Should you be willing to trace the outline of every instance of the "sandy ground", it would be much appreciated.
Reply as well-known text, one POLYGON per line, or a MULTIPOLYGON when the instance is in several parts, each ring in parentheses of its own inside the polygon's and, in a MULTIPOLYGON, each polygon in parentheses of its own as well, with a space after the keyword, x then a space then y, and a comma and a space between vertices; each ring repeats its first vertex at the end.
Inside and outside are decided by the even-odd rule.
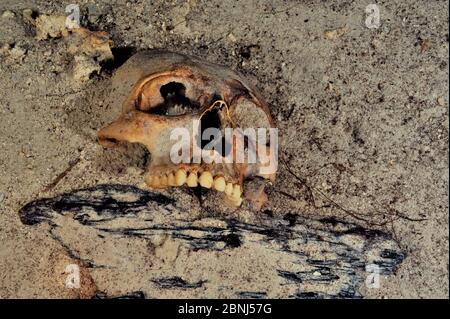
MULTIPOLYGON (((275 213, 293 209, 304 217, 336 216, 386 230, 394 236, 408 256, 396 273, 382 281, 380 289, 362 291, 368 298, 448 298, 448 127, 448 52, 448 5, 446 1, 380 1, 381 26, 372 30, 365 25, 367 1, 192 1, 116 1, 79 1, 83 16, 82 24, 92 29, 108 31, 114 43, 113 50, 119 60, 125 58, 134 50, 161 48, 193 55, 229 66, 245 74, 266 98, 280 131, 280 154, 293 173, 307 180, 308 189, 296 186, 292 176, 282 164, 278 181, 270 194, 269 209, 275 213)), ((57 279, 69 258, 61 245, 50 237, 44 226, 29 228, 20 223, 17 212, 26 202, 77 188, 111 182, 141 185, 144 165, 137 149, 134 157, 117 151, 104 150, 96 143, 96 132, 118 114, 119 110, 108 109, 108 79, 115 66, 105 66, 99 74, 81 85, 73 79, 73 58, 60 38, 37 40, 34 26, 23 14, 23 10, 30 9, 39 14, 64 14, 66 2, 1 0, 0 5, 0 172, 0 298, 47 297, 90 297, 91 291, 70 292, 57 279), (72 170, 51 189, 45 188, 70 166, 72 170)))

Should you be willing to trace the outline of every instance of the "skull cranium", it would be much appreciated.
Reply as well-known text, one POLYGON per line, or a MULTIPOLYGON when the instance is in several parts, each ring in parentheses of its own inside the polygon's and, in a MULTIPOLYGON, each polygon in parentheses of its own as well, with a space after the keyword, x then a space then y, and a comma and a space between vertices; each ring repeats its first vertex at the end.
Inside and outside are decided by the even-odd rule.
POLYGON ((226 67, 199 60, 193 57, 169 52, 152 50, 140 52, 131 57, 115 74, 113 81, 120 84, 117 88, 116 96, 123 94, 122 111, 120 117, 98 133, 99 142, 106 147, 114 146, 119 142, 142 143, 151 153, 151 161, 145 180, 147 185, 152 188, 161 188, 186 185, 192 187, 201 186, 223 192, 225 200, 237 207, 241 204, 245 181, 258 177, 274 181, 276 169, 267 172, 262 169, 269 164, 262 159, 261 149, 267 150, 271 141, 263 144, 241 133, 244 128, 258 128, 269 129, 275 127, 267 105, 253 87, 246 82, 240 75, 226 67), (202 151, 206 147, 204 140, 199 139, 207 128, 213 128, 222 133, 228 128, 241 129, 239 134, 233 134, 230 139, 221 138, 224 145, 206 151, 216 161, 204 161, 192 162, 196 148, 202 151), (177 128, 189 133, 189 137, 182 146, 188 145, 188 161, 174 163, 173 159, 175 142, 170 136, 177 128), (253 146, 256 156, 255 162, 247 160, 228 162, 225 158, 235 158, 241 153, 249 153, 249 145, 253 146))

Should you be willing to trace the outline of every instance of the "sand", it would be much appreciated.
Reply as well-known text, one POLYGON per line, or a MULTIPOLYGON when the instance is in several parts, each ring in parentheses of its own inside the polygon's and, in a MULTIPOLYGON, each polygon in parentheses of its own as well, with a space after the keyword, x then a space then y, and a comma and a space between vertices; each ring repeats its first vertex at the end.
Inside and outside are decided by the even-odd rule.
MULTIPOLYGON (((64 267, 73 259, 59 242, 50 236, 46 224, 35 227, 24 226, 18 216, 19 209, 32 200, 103 183, 118 183, 142 187, 142 174, 145 169, 143 151, 138 148, 125 152, 103 149, 96 141, 96 131, 116 117, 120 110, 111 108, 108 100, 109 78, 121 61, 137 50, 160 48, 193 55, 209 61, 224 64, 242 73, 258 88, 269 104, 280 133, 280 156, 287 165, 280 165, 278 181, 270 192, 267 209, 277 216, 289 211, 311 219, 335 217, 390 233, 407 256, 395 273, 383 279, 379 289, 361 289, 366 298, 448 298, 448 172, 448 98, 449 82, 448 3, 441 1, 414 2, 408 1, 388 1, 379 3, 381 21, 379 28, 368 28, 365 23, 367 1, 300 2, 296 1, 131 1, 113 5, 106 1, 81 1, 82 24, 92 30, 104 30, 111 36, 116 62, 81 82, 74 78, 74 57, 60 37, 38 40, 35 29, 24 10, 31 9, 38 14, 64 15, 66 2, 15 1, 3 0, 0 4, 0 142, 0 298, 68 298, 91 297, 97 288, 96 278, 82 289, 75 291, 64 287, 64 267), (307 182, 300 186, 292 174, 307 182), (52 184, 65 171, 64 177, 52 184)), ((133 274, 140 268, 130 264, 130 272, 117 279, 125 285, 136 278, 133 274)), ((192 195, 180 189, 170 195, 188 202, 192 195)), ((256 213, 235 211, 233 218, 252 219, 256 213)), ((85 239, 81 234, 72 233, 80 243, 85 239)))

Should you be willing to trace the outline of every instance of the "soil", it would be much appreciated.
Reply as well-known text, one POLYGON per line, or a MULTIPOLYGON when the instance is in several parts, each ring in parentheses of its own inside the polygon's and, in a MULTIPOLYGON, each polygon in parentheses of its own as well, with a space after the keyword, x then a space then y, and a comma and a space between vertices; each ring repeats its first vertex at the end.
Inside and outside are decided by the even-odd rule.
MULTIPOLYGON (((338 218, 390 233, 407 256, 395 274, 383 278, 379 289, 361 289, 365 298, 449 298, 448 194, 449 162, 449 62, 448 5, 447 1, 377 1, 381 19, 379 28, 368 28, 366 8, 370 1, 231 1, 227 0, 149 1, 79 1, 82 26, 94 31, 105 31, 109 34, 114 62, 101 62, 101 71, 94 65, 88 65, 94 73, 78 77, 75 58, 61 34, 38 40, 35 19, 41 15, 65 15, 66 1, 1 0, 0 8, 0 215, 0 298, 67 298, 92 297, 96 278, 86 288, 76 292, 65 287, 61 280, 65 265, 73 259, 59 242, 49 235, 47 224, 32 228, 21 223, 18 212, 22 206, 37 198, 50 197, 76 189, 108 183, 117 183, 142 187, 146 161, 142 147, 130 146, 127 151, 104 149, 97 143, 97 131, 115 118, 121 112, 108 101, 111 74, 134 52, 157 48, 193 55, 205 60, 226 65, 242 73, 261 93, 268 103, 279 131, 280 164, 277 181, 269 191, 269 202, 264 210, 276 216, 290 211, 307 219, 338 218)), ((193 195, 184 189, 162 192, 186 203, 187 209, 196 210, 193 195)), ((260 214, 246 210, 230 212, 233 219, 248 220, 260 214)), ((133 280, 131 273, 120 278, 124 283, 133 280)), ((84 237, 73 232, 73 237, 82 242, 84 237)))

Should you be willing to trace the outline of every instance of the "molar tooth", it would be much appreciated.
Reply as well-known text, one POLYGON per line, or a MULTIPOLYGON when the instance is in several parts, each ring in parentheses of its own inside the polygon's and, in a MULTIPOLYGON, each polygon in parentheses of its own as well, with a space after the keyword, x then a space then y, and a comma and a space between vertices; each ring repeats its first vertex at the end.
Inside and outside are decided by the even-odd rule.
POLYGON ((242 203, 243 200, 242 197, 237 198, 237 199, 231 196, 226 196, 225 199, 226 202, 234 206, 239 207, 242 203))
POLYGON ((169 186, 176 186, 176 184, 175 177, 173 173, 171 173, 168 175, 167 182, 169 186))
POLYGON ((242 197, 240 197, 236 199, 234 197, 232 200, 233 204, 238 207, 241 205, 243 200, 242 197))
POLYGON ((175 180, 176 186, 180 186, 184 184, 186 180, 186 171, 182 170, 184 169, 178 169, 175 175, 175 180))
POLYGON ((233 192, 233 184, 230 182, 228 182, 225 189, 225 193, 229 196, 231 196, 233 192))
POLYGON ((148 175, 145 177, 145 181, 148 186, 151 186, 152 185, 153 177, 152 175, 148 175))
POLYGON ((166 175, 165 174, 161 176, 160 179, 160 185, 163 186, 167 186, 168 184, 168 179, 166 175))
POLYGON ((186 182, 189 187, 197 187, 198 185, 198 181, 197 174, 193 172, 191 172, 187 178, 186 182))
POLYGON ((217 191, 224 192, 226 187, 226 183, 224 177, 216 177, 214 180, 214 187, 217 191))
POLYGON ((159 187, 160 185, 160 177, 158 176, 153 176, 152 182, 151 186, 154 187, 159 187))
POLYGON ((233 199, 238 200, 241 196, 241 188, 239 184, 235 184, 237 185, 234 185, 232 195, 231 195, 233 199))
POLYGON ((198 180, 200 185, 203 187, 207 188, 211 188, 213 184, 213 178, 211 173, 207 171, 206 171, 202 173, 198 180))

